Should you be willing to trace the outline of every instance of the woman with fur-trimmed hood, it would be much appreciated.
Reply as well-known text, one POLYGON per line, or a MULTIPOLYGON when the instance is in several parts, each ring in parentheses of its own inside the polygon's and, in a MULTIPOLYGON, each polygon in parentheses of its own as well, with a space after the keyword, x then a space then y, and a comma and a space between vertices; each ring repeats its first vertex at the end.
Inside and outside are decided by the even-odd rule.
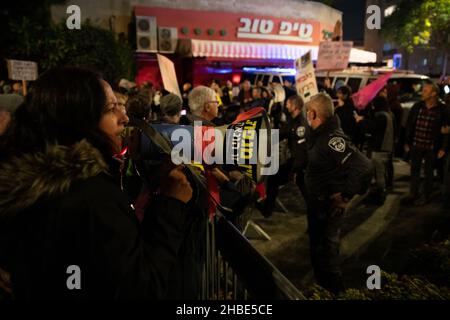
POLYGON ((59 68, 47 72, 34 84, 32 95, 16 112, 13 122, 0 146, 0 249, 1 287, 11 290, 15 299, 53 298, 60 299, 125 298, 165 298, 169 276, 182 240, 185 204, 191 199, 192 190, 183 173, 177 169, 172 170, 160 190, 160 195, 154 198, 150 206, 151 216, 140 225, 126 196, 120 187, 120 162, 114 156, 121 148, 120 134, 128 121, 127 115, 117 102, 110 86, 92 71, 76 68, 59 68))

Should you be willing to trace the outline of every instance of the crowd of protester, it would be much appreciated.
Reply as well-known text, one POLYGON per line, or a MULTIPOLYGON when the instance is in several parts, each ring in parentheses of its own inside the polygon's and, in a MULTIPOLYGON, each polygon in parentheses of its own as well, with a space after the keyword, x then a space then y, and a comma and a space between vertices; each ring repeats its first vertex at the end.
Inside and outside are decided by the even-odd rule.
MULTIPOLYGON (((167 155, 148 159, 135 152, 145 124, 192 125, 196 120, 204 126, 218 126, 230 124, 242 113, 257 107, 265 108, 273 129, 280 129, 280 171, 265 181, 266 196, 256 192, 256 184, 235 167, 216 167, 211 170, 230 209, 232 221, 247 206, 254 204, 266 218, 271 216, 280 187, 293 179, 306 201, 309 195, 306 178, 311 124, 320 120, 342 130, 346 140, 372 159, 375 175, 367 198, 380 206, 394 186, 394 156, 411 160, 411 191, 404 203, 423 205, 429 202, 435 187, 435 170, 442 188, 446 207, 450 198, 449 153, 450 98, 446 97, 447 104, 441 101, 439 87, 427 83, 422 90, 422 101, 416 104, 408 115, 406 127, 402 127, 403 110, 398 98, 398 89, 394 84, 384 87, 365 110, 357 110, 353 104, 351 88, 343 83, 333 87, 327 78, 317 100, 317 114, 308 118, 304 102, 290 82, 252 85, 248 79, 237 85, 228 80, 223 83, 215 79, 203 86, 193 86, 187 81, 180 89, 181 97, 147 82, 138 86, 128 81, 111 86, 97 74, 80 68, 59 68, 47 72, 34 83, 27 97, 23 97, 21 83, 1 84, 0 103, 0 195, 0 269, 0 287, 17 298, 47 297, 70 298, 197 298, 205 255, 204 242, 208 197, 185 167, 171 165, 167 155), (87 290, 66 291, 66 267, 71 264, 72 257, 76 257, 85 273, 81 286, 87 290), (420 175, 423 161, 425 176, 424 188, 420 189, 420 175), (326 109, 329 97, 333 98, 333 111, 326 109)), ((330 146, 340 152, 340 144, 330 146)))

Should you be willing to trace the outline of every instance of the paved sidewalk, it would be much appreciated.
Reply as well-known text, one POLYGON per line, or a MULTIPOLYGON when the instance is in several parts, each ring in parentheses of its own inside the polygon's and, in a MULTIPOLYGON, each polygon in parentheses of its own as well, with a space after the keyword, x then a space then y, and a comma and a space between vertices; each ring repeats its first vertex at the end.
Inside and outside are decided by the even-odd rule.
MULTIPOLYGON (((364 197, 356 197, 352 202, 343 223, 341 252, 344 259, 343 264, 343 271, 349 287, 361 287, 365 285, 367 265, 376 264, 389 271, 397 271, 401 265, 403 260, 407 259, 407 253, 401 254, 397 251, 406 251, 407 247, 428 237, 443 216, 443 212, 436 201, 424 207, 406 208, 401 207, 401 199, 408 193, 409 183, 409 165, 401 160, 395 162, 395 189, 388 196, 384 204, 380 206, 365 204, 364 197)), ((307 234, 306 208, 300 193, 294 184, 288 183, 281 192, 280 199, 289 211, 288 213, 277 211, 267 220, 257 211, 252 212, 251 219, 270 235, 271 241, 256 239, 250 240, 257 250, 268 258, 289 279, 300 289, 313 283, 314 279, 309 259, 309 242, 307 234)))

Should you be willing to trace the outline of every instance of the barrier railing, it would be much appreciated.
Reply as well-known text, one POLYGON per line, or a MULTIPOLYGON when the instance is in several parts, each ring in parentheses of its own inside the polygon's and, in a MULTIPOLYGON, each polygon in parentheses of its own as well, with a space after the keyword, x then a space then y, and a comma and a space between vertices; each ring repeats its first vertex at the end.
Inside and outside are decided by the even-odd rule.
POLYGON ((274 300, 292 300, 305 299, 304 295, 266 258, 258 252, 236 227, 219 213, 212 219, 206 221, 206 259, 203 270, 201 300, 253 300, 257 299, 274 300))

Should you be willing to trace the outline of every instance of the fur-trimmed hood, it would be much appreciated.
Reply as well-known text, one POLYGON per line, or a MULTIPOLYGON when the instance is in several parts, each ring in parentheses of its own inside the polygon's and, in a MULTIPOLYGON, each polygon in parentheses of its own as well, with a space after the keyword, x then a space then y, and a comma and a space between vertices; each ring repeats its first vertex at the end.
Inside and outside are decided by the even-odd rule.
POLYGON ((33 205, 37 201, 42 198, 53 198, 61 195, 67 192, 74 181, 87 179, 95 176, 103 172, 107 172, 108 167, 100 152, 84 139, 70 147, 59 145, 48 145, 45 151, 41 152, 26 154, 16 157, 11 158, 0 164, 0 217, 9 214, 13 214, 33 205))

